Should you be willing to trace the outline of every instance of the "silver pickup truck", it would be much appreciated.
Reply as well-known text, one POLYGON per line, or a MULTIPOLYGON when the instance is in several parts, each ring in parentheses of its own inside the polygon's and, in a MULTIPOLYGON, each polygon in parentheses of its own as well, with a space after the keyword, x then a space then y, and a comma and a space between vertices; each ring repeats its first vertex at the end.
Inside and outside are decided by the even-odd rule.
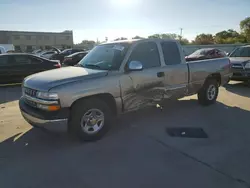
POLYGON ((197 93, 199 103, 203 105, 208 105, 213 104, 216 100, 219 92, 218 87, 228 82, 232 74, 230 62, 228 58, 223 58, 210 60, 196 61, 186 63, 181 45, 176 40, 147 39, 145 40, 119 41, 98 45, 92 50, 74 67, 67 67, 35 74, 28 77, 24 80, 22 86, 23 94, 19 102, 20 109, 23 116, 30 124, 36 127, 49 127, 53 125, 63 126, 66 125, 69 133, 88 141, 99 139, 111 128, 113 118, 124 113, 140 109, 146 106, 159 104, 164 100, 181 98, 185 96, 189 96, 197 93))

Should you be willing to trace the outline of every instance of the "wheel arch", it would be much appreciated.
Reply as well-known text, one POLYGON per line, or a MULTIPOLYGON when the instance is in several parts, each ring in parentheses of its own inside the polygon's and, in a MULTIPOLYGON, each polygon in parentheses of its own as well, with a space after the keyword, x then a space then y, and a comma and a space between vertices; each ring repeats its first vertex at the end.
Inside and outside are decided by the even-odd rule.
POLYGON ((79 101, 86 100, 93 98, 97 98, 103 101, 109 106, 111 110, 114 115, 117 115, 117 108, 115 99, 113 95, 109 93, 103 93, 99 94, 96 94, 83 97, 77 99, 71 104, 70 109, 71 110, 75 104, 79 102, 79 101))
POLYGON ((221 74, 219 73, 214 73, 210 74, 207 78, 206 77, 205 84, 207 80, 211 79, 215 79, 218 83, 219 87, 221 84, 221 74))

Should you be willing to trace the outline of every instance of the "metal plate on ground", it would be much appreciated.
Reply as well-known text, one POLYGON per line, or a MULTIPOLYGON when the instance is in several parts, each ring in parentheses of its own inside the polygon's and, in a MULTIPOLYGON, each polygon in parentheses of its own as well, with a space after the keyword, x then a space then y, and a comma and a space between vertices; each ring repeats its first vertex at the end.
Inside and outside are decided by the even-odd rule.
POLYGON ((169 136, 173 137, 177 137, 192 138, 208 138, 208 136, 206 132, 201 128, 186 127, 184 128, 178 128, 174 127, 176 128, 166 128, 166 132, 167 132, 169 136))

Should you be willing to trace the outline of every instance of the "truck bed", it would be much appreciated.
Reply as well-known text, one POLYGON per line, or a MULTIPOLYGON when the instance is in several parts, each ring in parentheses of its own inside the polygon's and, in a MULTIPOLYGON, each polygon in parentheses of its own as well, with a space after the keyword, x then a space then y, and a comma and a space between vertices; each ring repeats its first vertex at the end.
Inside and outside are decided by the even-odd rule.
POLYGON ((189 89, 189 94, 193 94, 198 92, 196 91, 202 86, 205 81, 205 80, 209 75, 216 74, 220 80, 221 85, 223 85, 228 82, 230 76, 232 75, 231 70, 230 62, 229 58, 219 58, 217 59, 201 60, 197 61, 187 62, 187 64, 189 71, 189 76, 188 80, 189 86, 188 91, 189 89))

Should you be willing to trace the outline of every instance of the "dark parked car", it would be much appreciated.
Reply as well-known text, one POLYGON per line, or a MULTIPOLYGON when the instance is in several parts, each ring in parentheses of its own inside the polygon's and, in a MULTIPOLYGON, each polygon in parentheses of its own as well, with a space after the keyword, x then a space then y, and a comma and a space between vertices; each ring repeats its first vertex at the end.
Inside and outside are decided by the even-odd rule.
POLYGON ((185 57, 186 61, 192 61, 208 59, 220 58, 225 57, 227 56, 225 52, 221 50, 213 48, 203 48, 205 49, 200 49, 196 51, 188 56, 185 57))
POLYGON ((236 48, 233 52, 229 55, 232 66, 233 75, 231 79, 231 80, 242 81, 250 83, 250 45, 246 46, 244 46, 236 48))
POLYGON ((86 52, 78 52, 65 57, 63 63, 65 65, 69 66, 73 66, 77 64, 82 58, 86 56, 88 52, 84 51, 86 52))
POLYGON ((50 60, 46 59, 30 54, 20 54, 17 53, 13 54, 6 54, 0 55, 0 84, 14 83, 18 83, 22 82, 25 77, 32 74, 43 71, 53 69, 60 68, 61 64, 57 61, 50 60))
POLYGON ((49 59, 55 60, 59 60, 61 64, 63 62, 64 58, 65 57, 69 55, 74 54, 74 53, 84 51, 80 49, 66 49, 61 52, 57 54, 55 54, 49 59))

